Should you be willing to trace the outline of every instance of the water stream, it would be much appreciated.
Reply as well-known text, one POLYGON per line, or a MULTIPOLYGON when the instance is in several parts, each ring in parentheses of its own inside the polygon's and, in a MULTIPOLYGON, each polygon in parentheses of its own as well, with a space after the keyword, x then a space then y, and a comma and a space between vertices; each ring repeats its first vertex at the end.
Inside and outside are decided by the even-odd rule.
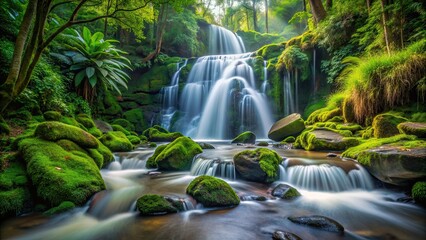
POLYGON ((36 213, 11 219, 1 225, 1 239, 270 239, 275 230, 291 231, 304 239, 422 239, 426 236, 424 226, 426 214, 424 209, 409 203, 402 203, 395 200, 405 195, 400 193, 376 187, 371 177, 357 163, 326 158, 325 153, 320 153, 291 150, 275 149, 284 159, 281 170, 285 172, 281 179, 271 185, 243 181, 236 174, 232 175, 233 169, 232 158, 236 153, 246 149, 244 146, 237 146, 222 142, 213 142, 216 149, 206 150, 194 160, 191 172, 173 172, 156 175, 149 174, 150 170, 145 168, 146 159, 153 153, 152 149, 139 149, 130 153, 116 155, 116 160, 108 168, 101 171, 108 190, 96 194, 87 205, 50 218, 36 213), (269 200, 263 202, 255 201, 242 201, 238 207, 229 209, 207 209, 195 204, 185 193, 186 186, 199 174, 220 176, 234 188, 239 196, 266 196, 269 200), (139 216, 135 209, 135 202, 138 197, 146 193, 161 194, 181 199, 185 204, 187 211, 162 216, 146 217, 139 216), (287 220, 287 216, 314 215, 325 215, 341 223, 345 228, 345 233, 341 235, 294 224, 287 220), (281 182, 296 186, 303 196, 293 201, 273 199, 268 193, 272 187, 281 182), (341 187, 334 189, 328 189, 322 185, 309 184, 324 178, 327 183, 341 187), (363 184, 357 183, 362 178, 363 184), (360 174, 354 178, 353 173, 360 174), (293 179, 306 179, 301 181, 293 179))

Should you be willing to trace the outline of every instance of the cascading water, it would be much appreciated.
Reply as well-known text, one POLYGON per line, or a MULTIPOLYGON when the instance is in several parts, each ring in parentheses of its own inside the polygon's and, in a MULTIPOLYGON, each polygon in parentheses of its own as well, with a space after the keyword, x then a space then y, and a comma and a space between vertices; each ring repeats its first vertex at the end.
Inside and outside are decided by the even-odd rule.
POLYGON ((357 164, 355 164, 355 168, 346 171, 342 168, 338 166, 334 166, 326 163, 322 164, 302 165, 287 166, 289 160, 285 160, 280 168, 280 181, 288 182, 298 188, 314 191, 319 191, 338 192, 359 189, 370 190, 374 188, 370 175, 364 168, 357 164))
POLYGON ((232 160, 227 161, 223 161, 219 159, 205 159, 201 157, 197 157, 194 161, 191 168, 191 174, 195 176, 202 175, 214 176, 228 179, 235 180, 236 176, 235 168, 234 164, 232 160))
POLYGON ((267 67, 267 61, 264 61, 264 66, 263 70, 264 76, 264 80, 261 87, 261 93, 266 94, 267 91, 269 87, 268 77, 267 70, 268 72, 267 67))
POLYGON ((231 139, 241 132, 249 130, 254 132, 258 138, 266 138, 269 129, 273 122, 266 97, 256 90, 256 81, 252 67, 248 64, 251 60, 250 53, 243 53, 245 50, 242 41, 233 32, 217 26, 211 26, 209 48, 211 54, 228 54, 226 55, 213 55, 201 57, 197 60, 190 72, 185 86, 180 97, 180 102, 179 106, 180 116, 175 125, 177 130, 188 136, 198 139, 231 139))
POLYGON ((162 127, 169 129, 171 120, 176 111, 177 108, 178 98, 179 78, 181 70, 187 65, 188 59, 185 59, 182 65, 180 67, 180 63, 177 63, 177 70, 174 74, 172 78, 170 86, 164 87, 161 89, 162 95, 163 93, 162 106, 162 112, 161 110, 162 118, 162 127))

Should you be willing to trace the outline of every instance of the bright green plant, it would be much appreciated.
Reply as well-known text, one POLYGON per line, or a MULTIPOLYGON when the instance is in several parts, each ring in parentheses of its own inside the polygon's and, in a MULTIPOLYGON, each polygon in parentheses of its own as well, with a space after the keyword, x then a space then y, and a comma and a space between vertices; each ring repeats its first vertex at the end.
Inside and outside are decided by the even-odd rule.
POLYGON ((64 54, 71 59, 69 71, 74 72, 74 83, 78 94, 91 103, 99 90, 106 89, 112 89, 121 94, 119 86, 126 88, 129 77, 127 73, 123 71, 123 67, 131 70, 130 62, 126 57, 122 56, 125 52, 118 49, 112 44, 118 41, 112 40, 104 40, 104 33, 98 32, 92 34, 88 28, 84 27, 81 35, 78 31, 74 31, 74 34, 68 35, 70 43, 66 45, 69 50, 64 54))

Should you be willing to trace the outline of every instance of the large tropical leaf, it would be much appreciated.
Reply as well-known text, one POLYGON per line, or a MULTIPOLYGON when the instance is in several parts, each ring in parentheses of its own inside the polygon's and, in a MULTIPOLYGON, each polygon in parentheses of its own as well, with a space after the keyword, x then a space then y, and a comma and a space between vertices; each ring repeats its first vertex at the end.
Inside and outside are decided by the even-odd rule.
POLYGON ((95 68, 93 67, 88 67, 86 68, 86 72, 87 78, 91 79, 90 78, 94 75, 95 71, 95 68))
POLYGON ((84 79, 86 74, 85 71, 86 70, 82 70, 75 75, 74 83, 75 81, 75 86, 78 87, 81 83, 83 79, 84 79))

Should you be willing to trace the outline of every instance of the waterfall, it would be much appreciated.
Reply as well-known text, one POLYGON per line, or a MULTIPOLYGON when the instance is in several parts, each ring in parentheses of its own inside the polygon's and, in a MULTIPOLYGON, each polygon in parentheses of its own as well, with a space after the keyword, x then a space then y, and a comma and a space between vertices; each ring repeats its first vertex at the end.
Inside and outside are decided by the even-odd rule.
POLYGON ((232 160, 227 161, 223 161, 219 159, 205 159, 201 157, 198 157, 193 163, 191 169, 191 175, 197 176, 201 175, 205 175, 218 177, 225 178, 233 180, 235 180, 236 176, 236 173, 234 164, 232 160))
POLYGON ((283 84, 284 104, 284 116, 290 115, 290 114, 295 112, 295 106, 293 94, 293 85, 291 81, 291 75, 289 71, 287 71, 287 74, 284 74, 283 79, 283 84))
POLYGON ((209 48, 211 55, 198 58, 191 70, 179 100, 179 118, 175 124, 175 130, 196 139, 231 139, 241 132, 249 130, 255 133, 258 138, 266 138, 269 129, 273 122, 272 115, 265 95, 260 93, 256 87, 256 81, 252 67, 248 64, 252 60, 251 53, 243 53, 245 49, 241 39, 235 34, 230 31, 218 26, 211 26, 209 48))
POLYGON ((280 181, 288 182, 298 188, 314 191, 321 191, 338 192, 357 189, 373 190, 373 185, 372 180, 369 174, 362 166, 355 164, 354 169, 352 169, 347 172, 341 167, 328 164, 310 165, 300 165, 286 166, 287 160, 282 163, 280 167, 280 181))
POLYGON ((264 80, 261 87, 261 93, 266 94, 266 92, 268 89, 269 85, 267 71, 267 62, 266 60, 262 63, 264 63, 263 71, 264 75, 264 80))
POLYGON ((177 109, 178 97, 179 79, 180 71, 187 65, 188 59, 185 59, 181 67, 179 62, 178 64, 177 62, 177 70, 174 74, 171 81, 170 86, 164 87, 160 90, 163 95, 162 102, 162 109, 161 111, 162 119, 161 123, 164 128, 169 130, 171 120, 177 109))

